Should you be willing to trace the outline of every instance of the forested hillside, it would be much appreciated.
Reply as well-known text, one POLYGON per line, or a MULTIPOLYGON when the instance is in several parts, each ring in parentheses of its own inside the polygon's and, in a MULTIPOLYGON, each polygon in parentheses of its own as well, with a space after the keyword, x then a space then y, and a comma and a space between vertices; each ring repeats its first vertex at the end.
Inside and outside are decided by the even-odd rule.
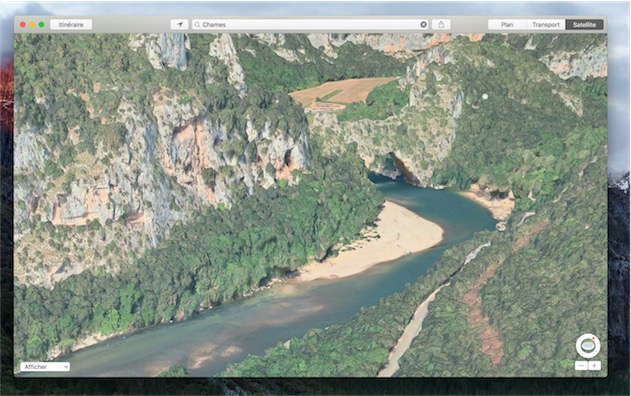
MULTIPOLYGON (((607 293, 606 216, 605 184, 606 162, 602 159, 585 167, 581 175, 567 175, 565 192, 558 191, 554 202, 535 204, 531 212, 516 212, 511 219, 508 230, 494 238, 492 246, 471 263, 452 285, 439 293, 424 323, 424 329, 400 362, 402 368, 396 375, 418 377, 445 376, 574 376, 575 344, 576 338, 588 330, 606 340, 607 326, 606 297, 607 293)), ((604 157, 605 153, 602 148, 593 154, 604 157)), ((606 356, 608 346, 603 343, 602 356, 606 356)), ((594 373, 578 373, 588 377, 594 373)), ((602 358, 604 370, 607 360, 602 358)))
POLYGON ((571 166, 553 160, 567 147, 574 149, 574 140, 580 145, 588 144, 577 129, 579 119, 585 119, 588 126, 603 118, 605 109, 592 102, 602 100, 607 80, 601 77, 603 64, 606 72, 606 59, 580 54, 571 59, 575 68, 598 69, 599 73, 586 77, 588 84, 578 77, 562 79, 539 58, 544 54, 570 51, 599 54, 606 45, 602 35, 584 35, 573 45, 567 38, 559 40, 558 46, 527 35, 486 35, 482 37, 452 36, 445 42, 420 52, 414 57, 412 65, 397 82, 372 91, 373 103, 353 104, 337 115, 326 113, 316 114, 311 129, 314 138, 321 139, 326 152, 338 153, 350 142, 356 142, 360 148, 359 153, 371 170, 388 175, 393 172, 385 165, 392 157, 408 180, 423 186, 450 186, 463 189, 476 182, 493 190, 507 191, 510 183, 514 186, 516 194, 545 194, 557 177, 551 172, 545 181, 537 170, 545 167, 560 168, 571 166), (575 130, 566 138, 548 125, 557 125, 564 131, 575 130), (580 96, 583 89, 594 90, 595 96, 580 96), (400 96, 407 96, 405 106, 401 106, 400 96), (514 141, 523 141, 525 146, 514 145, 514 141))
MULTIPOLYGON (((517 203, 504 232, 484 233, 446 253, 434 266, 437 272, 449 263, 452 272, 473 248, 488 241, 492 244, 452 279, 450 285, 439 292, 423 325, 423 329, 399 362, 401 369, 394 375, 416 377, 439 376, 555 376, 574 375, 575 339, 588 328, 603 340, 607 338, 606 167, 606 78, 595 78, 562 80, 542 62, 518 46, 506 46, 503 37, 487 35, 481 42, 471 43, 462 38, 444 45, 449 62, 424 66, 429 73, 442 76, 435 86, 455 83, 464 94, 462 112, 458 118, 452 147, 446 159, 438 164, 430 180, 437 184, 463 189, 476 182, 498 193, 513 190, 517 203)), ((437 280, 435 271, 420 278, 403 291, 357 314, 350 322, 313 331, 304 338, 268 350, 264 357, 251 356, 242 363, 231 365, 225 374, 243 376, 288 372, 298 376, 326 376, 339 371, 345 376, 375 376, 386 360, 416 306, 449 277, 447 270, 437 280), (359 339, 372 340, 365 344, 359 339)), ((356 132, 345 135, 334 134, 361 124, 341 123, 339 129, 331 129, 338 142, 366 138, 356 132)), ((373 124, 372 136, 386 139, 391 129, 389 124, 373 124)), ((423 148, 409 141, 405 149, 423 153, 423 148)), ((405 107, 400 115, 387 121, 402 123, 405 107)), ((337 144, 335 140, 324 140, 330 145, 337 144)))
MULTIPOLYGON (((15 329, 15 359, 43 360, 51 353, 66 351, 85 335, 95 333, 105 335, 123 332, 171 320, 188 318, 200 308, 208 307, 239 297, 275 277, 292 271, 312 258, 325 258, 335 244, 347 242, 357 238, 360 230, 376 218, 383 199, 367 177, 361 161, 351 152, 334 160, 320 156, 313 150, 315 167, 303 176, 299 185, 267 189, 257 188, 253 194, 236 202, 231 210, 209 208, 196 214, 195 219, 174 227, 169 236, 155 249, 147 250, 131 269, 118 275, 95 275, 87 271, 61 282, 53 289, 19 286, 15 290, 15 314, 20 323, 15 329)), ((89 235, 97 232, 86 230, 89 235)))
POLYGON ((235 37, 235 44, 248 84, 259 86, 267 90, 289 92, 316 86, 327 81, 336 81, 354 78, 381 77, 402 76, 411 62, 391 57, 364 44, 346 42, 330 53, 313 45, 307 35, 295 34, 260 34, 256 35, 239 35, 235 37))
MULTIPOLYGON (((312 259, 321 259, 332 253, 333 247, 357 239, 362 228, 376 219, 383 198, 366 177, 366 171, 351 145, 346 154, 335 158, 323 157, 317 144, 308 142, 306 116, 285 90, 273 91, 253 76, 247 82, 233 41, 246 38, 233 35, 161 35, 56 36, 21 36, 16 44, 16 130, 15 237, 16 315, 21 320, 16 329, 15 361, 25 358, 42 360, 65 352, 90 335, 105 337, 166 321, 185 318, 197 311, 241 296, 312 259)), ((381 75, 389 63, 377 62, 350 70, 350 76, 381 75)))

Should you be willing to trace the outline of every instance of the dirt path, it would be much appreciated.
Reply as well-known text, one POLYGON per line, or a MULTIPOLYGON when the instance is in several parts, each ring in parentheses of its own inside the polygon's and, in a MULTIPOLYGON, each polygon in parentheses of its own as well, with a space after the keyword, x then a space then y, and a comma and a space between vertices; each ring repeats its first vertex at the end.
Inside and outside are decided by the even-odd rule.
POLYGON ((388 362, 382 370, 378 373, 377 377, 392 377, 399 369, 399 365, 398 361, 409 348, 414 338, 419 334, 422 329, 422 324, 428 313, 428 304, 434 300, 437 293, 444 287, 449 286, 448 282, 437 289, 425 300, 420 304, 414 314, 412 319, 405 329, 402 335, 389 355, 388 362))
POLYGON ((499 331, 490 322, 488 317, 483 314, 482 303, 479 292, 481 287, 485 285, 494 274, 501 263, 499 260, 487 268, 476 280, 469 290, 459 296, 459 300, 465 304, 469 309, 466 315, 467 322, 471 325, 472 328, 476 329, 482 344, 482 353, 489 357, 494 367, 498 366, 504 356, 503 345, 499 331))
MULTIPOLYGON (((445 287, 450 285, 450 281, 439 287, 422 302, 417 308, 413 315, 411 320, 404 330, 401 336, 392 350, 384 367, 378 372, 377 377, 391 377, 400 369, 398 361, 410 347, 412 342, 419 334, 422 329, 422 325, 424 320, 428 314, 428 306, 430 302, 434 301, 435 297, 440 290, 445 287)), ((473 251, 467 255, 464 262, 457 272, 453 274, 449 280, 462 271, 463 268, 471 261, 476 258, 479 253, 482 249, 492 244, 488 242, 479 246, 473 251)))

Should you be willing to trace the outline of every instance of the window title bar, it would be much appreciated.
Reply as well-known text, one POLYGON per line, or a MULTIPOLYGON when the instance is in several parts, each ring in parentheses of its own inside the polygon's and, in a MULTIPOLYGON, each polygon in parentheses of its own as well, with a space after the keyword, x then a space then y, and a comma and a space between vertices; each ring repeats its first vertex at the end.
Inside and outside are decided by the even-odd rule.
POLYGON ((573 33, 607 33, 607 17, 591 17, 579 18, 575 16, 561 17, 509 17, 503 18, 484 16, 411 16, 389 17, 260 17, 166 16, 52 16, 15 16, 14 21, 14 33, 166 33, 173 32, 196 33, 222 32, 231 33, 326 33, 382 33, 393 32, 416 33, 528 33, 538 32, 573 33))

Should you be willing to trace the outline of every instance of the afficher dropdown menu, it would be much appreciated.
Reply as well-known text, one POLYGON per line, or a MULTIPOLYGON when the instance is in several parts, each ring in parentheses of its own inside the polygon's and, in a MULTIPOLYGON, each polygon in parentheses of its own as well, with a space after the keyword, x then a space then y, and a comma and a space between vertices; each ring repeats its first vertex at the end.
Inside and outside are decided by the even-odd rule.
POLYGON ((23 372, 70 372, 70 362, 20 362, 20 371, 23 372))

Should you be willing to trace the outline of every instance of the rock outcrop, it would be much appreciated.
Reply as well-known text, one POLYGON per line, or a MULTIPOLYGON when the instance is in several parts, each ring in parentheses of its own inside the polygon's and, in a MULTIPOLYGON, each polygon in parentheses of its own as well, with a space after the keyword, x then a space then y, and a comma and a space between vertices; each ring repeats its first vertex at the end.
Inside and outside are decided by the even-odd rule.
MULTIPOLYGON (((607 77, 608 53, 606 39, 598 44, 592 45, 587 47, 571 51, 570 50, 556 51, 543 55, 540 59, 550 70, 564 79, 574 77, 578 77, 584 80, 589 77, 607 77)), ((536 46, 527 43, 526 49, 536 50, 536 46)))
MULTIPOLYGON (((240 97, 244 97, 247 92, 247 87, 245 83, 245 77, 243 69, 239 61, 233 41, 230 34, 223 33, 210 44, 209 53, 211 57, 215 58, 225 66, 228 72, 228 82, 233 85, 238 92, 240 97)), ((207 82, 214 82, 213 71, 213 65, 209 64, 207 68, 207 82)))
POLYGON ((139 35, 133 38, 130 43, 130 48, 135 49, 144 44, 146 49, 148 60, 155 69, 162 69, 166 67, 174 68, 178 70, 186 70, 187 66, 187 50, 190 50, 190 43, 188 39, 188 35, 181 33, 175 33, 173 34, 163 34, 139 35))
MULTIPOLYGON (((104 272, 116 272, 128 266, 148 248, 157 246, 160 240, 168 236, 170 228, 178 222, 185 222, 198 211, 210 206, 231 206, 235 187, 251 193, 256 186, 271 188, 280 178, 295 182, 292 171, 306 169, 309 160, 307 130, 291 131, 272 127, 270 122, 250 119, 241 126, 226 126, 217 112, 211 113, 196 96, 184 97, 164 86, 151 97, 145 107, 123 97, 116 111, 106 117, 99 116, 101 125, 121 124, 125 129, 118 146, 109 147, 101 140, 95 142, 94 155, 84 151, 75 155, 72 163, 63 165, 59 174, 53 177, 46 167, 59 160, 60 149, 49 150, 45 139, 51 128, 36 128, 30 125, 16 125, 15 136, 15 210, 16 282, 51 287, 58 281, 87 269, 104 272)), ((130 38, 130 52, 145 48, 147 58, 154 68, 185 69, 189 44, 185 34, 167 35, 137 35, 130 38)), ((211 62, 225 66, 229 73, 228 83, 243 96, 247 89, 230 35, 222 35, 210 45, 211 62)), ((61 148, 75 151, 82 131, 80 125, 70 130, 61 148)), ((91 106, 90 95, 78 92, 86 107, 91 106)), ((99 95, 115 88, 98 85, 99 95)), ((210 84, 223 84, 216 80, 210 84)))
POLYGON ((460 90, 456 81, 451 81, 448 75, 443 75, 436 66, 454 62, 449 49, 443 46, 436 46, 420 54, 415 63, 399 81, 401 88, 411 85, 408 105, 403 108, 400 113, 383 120, 364 120, 339 122, 333 113, 320 113, 315 115, 312 127, 312 131, 323 136, 325 149, 329 153, 338 153, 345 149, 350 142, 357 143, 357 151, 369 169, 384 176, 393 177, 404 174, 411 183, 426 186, 431 184, 430 180, 437 165, 447 157, 455 139, 456 121, 461 113, 465 94, 460 90), (394 170, 383 161, 385 157, 389 158, 396 169, 394 170), (440 84, 434 84, 429 81, 441 80, 440 84))
MULTIPOLYGON (((314 33, 306 35, 314 48, 323 48, 327 55, 335 57, 335 48, 339 47, 348 42, 366 45, 378 51, 395 56, 403 58, 410 58, 424 51, 441 44, 445 43, 462 34, 449 34, 445 33, 425 34, 401 33, 372 34, 368 33, 356 34, 333 34, 314 33)), ((467 34, 466 36, 472 41, 478 41, 482 39, 483 34, 467 34)))

